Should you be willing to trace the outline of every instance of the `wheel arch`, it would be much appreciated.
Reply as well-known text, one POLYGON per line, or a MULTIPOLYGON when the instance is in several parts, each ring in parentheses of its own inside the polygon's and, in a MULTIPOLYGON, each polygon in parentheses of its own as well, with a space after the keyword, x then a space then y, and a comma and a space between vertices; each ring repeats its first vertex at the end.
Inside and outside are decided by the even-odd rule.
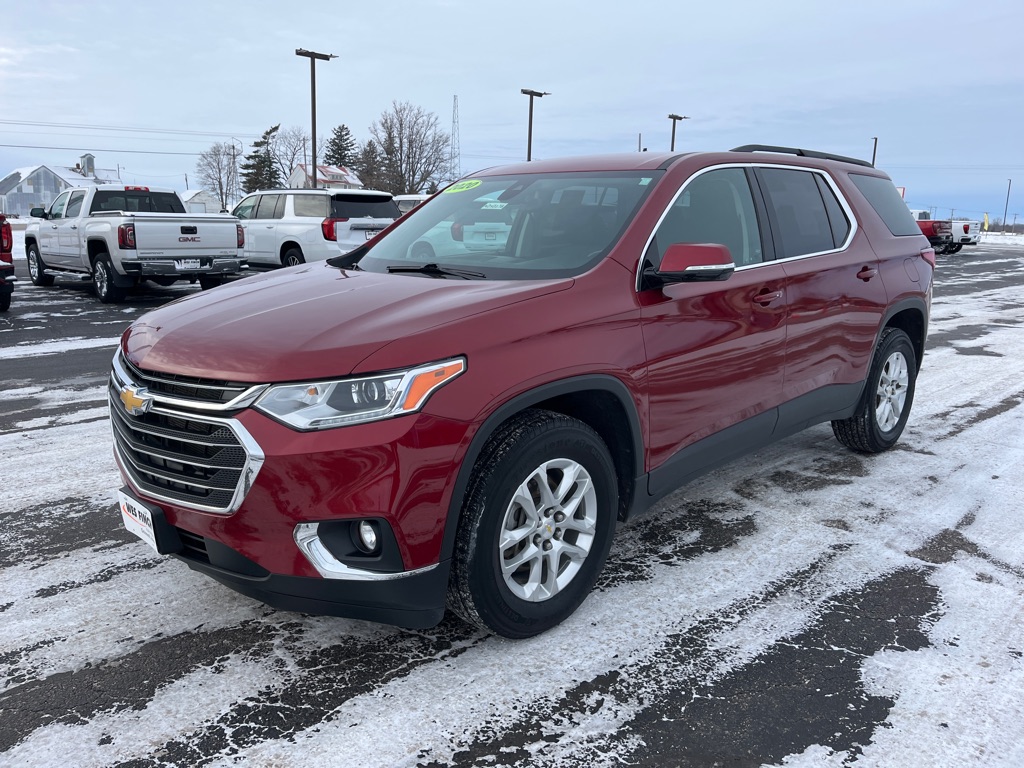
POLYGON ((304 253, 300 243, 294 240, 288 239, 281 243, 278 254, 278 260, 283 263, 284 256, 290 249, 294 248, 304 255, 304 253))
POLYGON ((488 416, 474 435, 460 465, 447 512, 440 559, 444 561, 452 556, 464 498, 475 466, 488 440, 500 426, 515 415, 531 408, 549 410, 579 419, 595 430, 607 446, 615 466, 619 493, 618 519, 625 520, 637 490, 636 479, 643 474, 644 458, 643 439, 639 415, 629 389, 623 382, 614 376, 598 374, 582 376, 551 382, 516 396, 501 405, 488 416))
POLYGON ((907 334, 914 349, 916 359, 917 371, 921 368, 927 336, 928 314, 927 306, 922 299, 914 297, 902 300, 893 305, 886 314, 876 337, 876 345, 885 329, 889 327, 899 328, 907 334))

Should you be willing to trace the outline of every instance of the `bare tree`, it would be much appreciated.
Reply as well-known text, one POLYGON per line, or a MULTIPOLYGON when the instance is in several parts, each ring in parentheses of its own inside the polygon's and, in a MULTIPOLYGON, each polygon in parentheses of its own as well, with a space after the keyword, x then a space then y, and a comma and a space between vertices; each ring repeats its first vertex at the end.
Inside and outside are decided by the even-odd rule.
POLYGON ((290 175, 299 164, 307 162, 309 150, 308 146, 309 136, 303 129, 295 126, 279 130, 274 138, 272 154, 281 174, 282 179, 287 180, 290 175))
POLYGON ((440 130, 438 116, 410 103, 393 101, 390 111, 383 112, 379 120, 370 125, 370 132, 383 153, 384 180, 393 194, 419 193, 445 176, 449 159, 449 136, 440 130))
POLYGON ((227 142, 213 144, 207 151, 201 153, 196 168, 198 177, 205 188, 218 197, 220 201, 222 209, 227 209, 229 201, 236 199, 239 195, 238 163, 239 159, 238 149, 233 143, 227 142))

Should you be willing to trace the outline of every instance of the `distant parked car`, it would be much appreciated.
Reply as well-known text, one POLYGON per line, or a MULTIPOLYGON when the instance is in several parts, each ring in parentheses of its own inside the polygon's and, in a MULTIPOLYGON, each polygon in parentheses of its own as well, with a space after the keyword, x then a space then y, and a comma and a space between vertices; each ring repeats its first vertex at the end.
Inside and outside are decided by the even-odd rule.
POLYGON ((11 226, 4 215, 0 213, 0 312, 9 310, 13 289, 13 284, 15 280, 12 253, 13 238, 11 226))
POLYGON ((396 195, 394 199, 400 210, 403 215, 407 213, 431 197, 429 194, 404 194, 402 195, 396 195))
POLYGON ((428 260, 461 255, 473 252, 498 252, 505 248, 513 222, 512 210, 505 203, 489 197, 480 197, 467 210, 454 213, 431 227, 414 243, 410 254, 411 258, 428 260))
POLYGON ((245 235, 245 254, 251 264, 291 266, 311 261, 322 261, 347 252, 363 244, 402 215, 391 193, 370 190, 272 189, 253 193, 240 201, 231 212, 241 220, 245 235))

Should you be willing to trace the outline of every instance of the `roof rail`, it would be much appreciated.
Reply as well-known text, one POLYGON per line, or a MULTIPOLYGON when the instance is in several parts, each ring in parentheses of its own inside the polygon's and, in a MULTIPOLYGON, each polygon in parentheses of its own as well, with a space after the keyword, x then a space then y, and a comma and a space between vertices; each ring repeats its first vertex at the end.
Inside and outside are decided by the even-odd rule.
POLYGON ((845 156, 811 150, 796 148, 754 144, 748 144, 730 150, 736 152, 771 152, 782 153, 811 158, 832 160, 849 163, 866 167, 874 167, 870 162, 845 156))

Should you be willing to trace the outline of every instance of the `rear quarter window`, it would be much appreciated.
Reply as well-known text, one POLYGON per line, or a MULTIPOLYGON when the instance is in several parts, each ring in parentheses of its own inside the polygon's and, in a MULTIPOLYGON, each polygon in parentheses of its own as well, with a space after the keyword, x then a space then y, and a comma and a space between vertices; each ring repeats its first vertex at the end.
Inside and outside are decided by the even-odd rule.
POLYGON ((898 237, 904 236, 921 235, 921 230, 910 211, 891 180, 880 177, 850 173, 849 177, 893 235, 898 237))
POLYGON ((324 218, 328 216, 328 210, 327 197, 322 195, 293 195, 293 207, 294 215, 298 217, 305 217, 324 218))

